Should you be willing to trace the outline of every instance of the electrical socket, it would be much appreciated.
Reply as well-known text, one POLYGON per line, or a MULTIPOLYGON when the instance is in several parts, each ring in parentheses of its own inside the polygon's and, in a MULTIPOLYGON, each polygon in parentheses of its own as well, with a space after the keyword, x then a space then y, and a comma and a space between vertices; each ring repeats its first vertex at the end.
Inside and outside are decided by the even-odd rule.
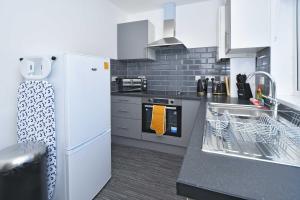
POLYGON ((207 77, 209 80, 210 81, 213 77, 215 80, 215 76, 205 76, 205 80, 207 77))
POLYGON ((197 80, 201 79, 201 76, 195 76, 195 81, 199 81, 197 80))
POLYGON ((112 76, 111 79, 112 82, 115 82, 117 78, 117 76, 112 76))

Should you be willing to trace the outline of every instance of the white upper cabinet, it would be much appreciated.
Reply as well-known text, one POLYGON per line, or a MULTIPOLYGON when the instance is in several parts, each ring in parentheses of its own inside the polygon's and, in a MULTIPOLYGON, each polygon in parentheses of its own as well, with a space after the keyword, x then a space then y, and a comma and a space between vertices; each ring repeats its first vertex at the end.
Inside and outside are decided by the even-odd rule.
POLYGON ((221 6, 219 9, 218 22, 218 35, 217 39, 218 45, 218 51, 217 59, 219 60, 227 58, 230 56, 226 55, 225 46, 225 6, 221 6))
POLYGON ((225 51, 227 54, 246 53, 255 53, 259 50, 265 47, 270 46, 270 0, 226 0, 225 9, 225 51))

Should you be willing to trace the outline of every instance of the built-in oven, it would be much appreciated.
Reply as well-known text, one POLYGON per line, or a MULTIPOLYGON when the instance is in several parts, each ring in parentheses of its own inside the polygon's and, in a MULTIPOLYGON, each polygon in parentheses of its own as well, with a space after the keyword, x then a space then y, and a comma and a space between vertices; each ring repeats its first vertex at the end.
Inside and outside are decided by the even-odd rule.
POLYGON ((142 107, 142 132, 151 134, 155 134, 155 131, 154 131, 150 128, 152 119, 152 115, 153 105, 162 105, 166 106, 166 132, 164 135, 176 137, 181 137, 182 125, 182 107, 181 100, 177 99, 157 98, 143 98, 142 107))

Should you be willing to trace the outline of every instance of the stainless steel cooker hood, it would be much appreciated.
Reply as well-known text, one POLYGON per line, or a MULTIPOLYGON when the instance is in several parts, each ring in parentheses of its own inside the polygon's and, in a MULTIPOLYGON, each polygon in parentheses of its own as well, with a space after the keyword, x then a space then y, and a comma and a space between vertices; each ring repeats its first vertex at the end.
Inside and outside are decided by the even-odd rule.
POLYGON ((148 45, 149 48, 166 47, 173 46, 177 46, 182 48, 186 48, 186 46, 179 40, 175 37, 176 35, 176 4, 174 3, 166 3, 164 6, 164 15, 163 34, 163 38, 159 40, 153 42, 149 44, 148 45))

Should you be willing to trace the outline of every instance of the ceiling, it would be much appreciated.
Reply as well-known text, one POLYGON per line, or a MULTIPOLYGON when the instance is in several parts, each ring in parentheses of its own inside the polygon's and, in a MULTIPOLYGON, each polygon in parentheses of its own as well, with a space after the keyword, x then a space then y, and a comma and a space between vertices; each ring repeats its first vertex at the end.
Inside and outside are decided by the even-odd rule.
POLYGON ((141 12, 158 9, 162 7, 164 3, 173 2, 174 2, 178 5, 182 5, 187 4, 204 1, 208 1, 206 0, 110 0, 111 2, 121 9, 128 13, 136 13, 141 12))

